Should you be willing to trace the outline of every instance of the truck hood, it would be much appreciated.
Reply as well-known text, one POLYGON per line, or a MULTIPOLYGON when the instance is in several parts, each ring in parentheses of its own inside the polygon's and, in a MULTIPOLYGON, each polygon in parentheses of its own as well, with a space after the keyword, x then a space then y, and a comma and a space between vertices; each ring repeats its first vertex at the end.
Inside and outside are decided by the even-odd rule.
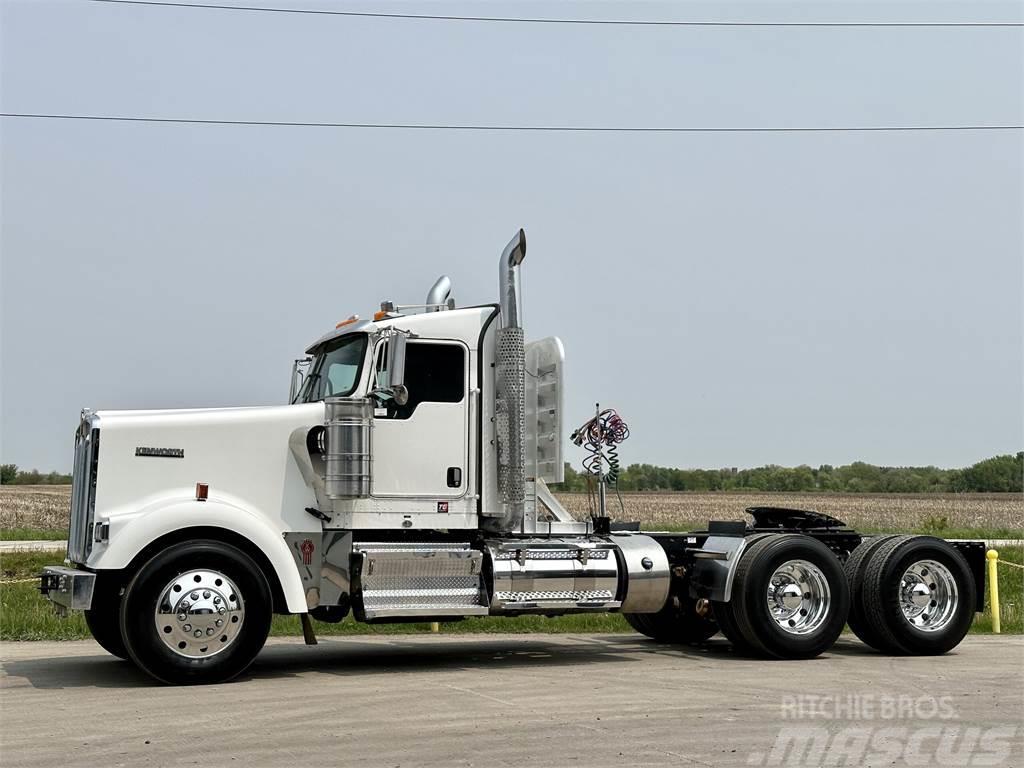
POLYGON ((296 429, 308 430, 324 423, 323 402, 283 406, 125 411, 108 410, 96 412, 96 425, 99 429, 99 454, 96 483, 96 520, 135 515, 157 506, 194 498, 196 482, 209 485, 209 499, 261 513, 272 519, 292 518, 306 522, 304 508, 314 503, 313 491, 304 483, 289 446, 289 438, 296 429))

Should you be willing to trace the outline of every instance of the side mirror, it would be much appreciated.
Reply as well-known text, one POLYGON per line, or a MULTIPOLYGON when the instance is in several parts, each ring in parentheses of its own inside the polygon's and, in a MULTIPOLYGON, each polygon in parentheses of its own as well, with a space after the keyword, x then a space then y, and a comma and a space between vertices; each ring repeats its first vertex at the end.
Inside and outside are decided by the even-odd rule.
POLYGON ((397 333, 388 338, 387 359, 387 364, 389 388, 391 396, 398 405, 405 405, 408 401, 408 391, 404 384, 404 375, 407 337, 403 334, 397 333))
POLYGON ((305 380, 305 376, 312 362, 312 357, 294 359, 291 377, 289 397, 288 404, 294 404, 297 396, 305 380))
POLYGON ((393 332, 386 337, 386 348, 383 368, 377 371, 378 378, 374 389, 371 394, 380 400, 390 400, 399 405, 405 405, 408 401, 408 391, 404 384, 404 374, 407 336, 400 332, 393 332), (381 376, 382 369, 386 376, 381 376), (386 386, 381 385, 386 380, 386 386))

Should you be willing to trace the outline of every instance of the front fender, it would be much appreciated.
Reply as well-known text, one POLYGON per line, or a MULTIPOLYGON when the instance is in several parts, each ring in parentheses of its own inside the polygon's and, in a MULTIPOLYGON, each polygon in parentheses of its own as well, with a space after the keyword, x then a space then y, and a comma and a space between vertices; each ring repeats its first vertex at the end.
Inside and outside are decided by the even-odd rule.
POLYGON ((264 554, 274 570, 283 592, 288 611, 294 613, 306 612, 308 608, 300 576, 292 556, 284 540, 282 531, 277 531, 260 516, 246 509, 217 501, 202 502, 191 500, 151 506, 137 513, 110 516, 109 542, 95 545, 86 565, 95 570, 113 570, 126 568, 147 545, 168 534, 191 527, 210 527, 226 529, 247 539, 264 554))

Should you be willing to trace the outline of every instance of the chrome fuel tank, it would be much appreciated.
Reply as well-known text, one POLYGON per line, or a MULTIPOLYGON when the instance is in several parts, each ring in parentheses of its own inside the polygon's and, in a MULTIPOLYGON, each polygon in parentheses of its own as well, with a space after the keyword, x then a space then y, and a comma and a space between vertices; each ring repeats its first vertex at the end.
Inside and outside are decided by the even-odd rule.
POLYGON ((588 611, 626 611, 635 613, 656 612, 663 607, 668 597, 670 572, 667 556, 658 542, 648 536, 630 534, 601 537, 577 537, 488 540, 486 544, 492 575, 490 612, 494 614, 511 613, 558 613, 588 611))
POLYGON ((563 612, 569 610, 607 610, 619 607, 620 572, 615 545, 600 539, 567 539, 523 539, 487 541, 487 548, 493 571, 492 613, 515 612, 563 612))

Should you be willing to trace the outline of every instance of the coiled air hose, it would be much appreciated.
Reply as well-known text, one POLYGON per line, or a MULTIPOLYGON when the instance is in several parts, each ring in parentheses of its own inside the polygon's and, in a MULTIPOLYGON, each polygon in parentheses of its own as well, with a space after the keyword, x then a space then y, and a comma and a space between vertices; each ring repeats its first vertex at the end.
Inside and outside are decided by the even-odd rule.
POLYGON ((604 409, 577 429, 570 435, 570 440, 576 445, 584 448, 589 454, 582 462, 587 478, 590 500, 591 518, 597 516, 593 490, 594 481, 602 481, 615 490, 621 509, 624 513, 624 505, 618 486, 620 467, 617 446, 629 437, 629 427, 615 409, 604 409))

